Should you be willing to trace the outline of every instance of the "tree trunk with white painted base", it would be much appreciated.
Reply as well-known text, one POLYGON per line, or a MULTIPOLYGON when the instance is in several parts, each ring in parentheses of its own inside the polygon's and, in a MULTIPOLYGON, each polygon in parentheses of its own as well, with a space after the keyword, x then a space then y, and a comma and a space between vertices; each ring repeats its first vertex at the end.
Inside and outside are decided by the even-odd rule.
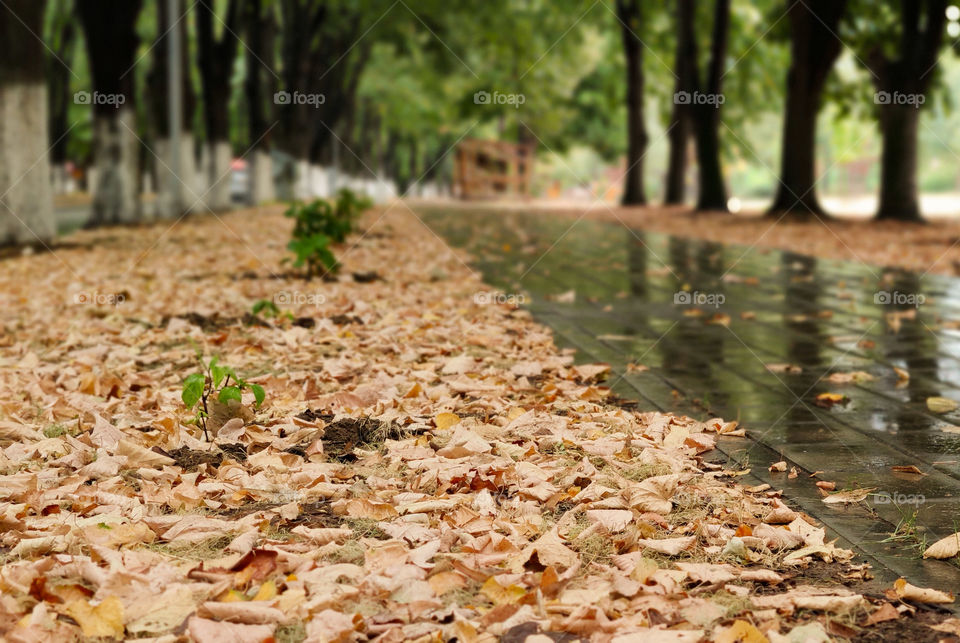
POLYGON ((207 186, 204 197, 207 208, 215 212, 230 209, 230 179, 232 154, 229 142, 229 113, 230 79, 236 56, 238 23, 240 4, 238 0, 228 0, 225 20, 217 19, 224 24, 219 40, 214 35, 214 0, 197 0, 197 35, 200 69, 204 102, 204 118, 208 143, 205 150, 207 157, 206 162, 207 186))
POLYGON ((0 245, 50 242, 55 235, 49 161, 47 157, 48 135, 47 108, 47 91, 43 71, 44 47, 33 34, 41 31, 45 2, 36 0, 7 0, 7 4, 0 6, 0 245))
MULTIPOLYGON (((157 13, 158 37, 154 44, 151 67, 148 82, 152 90, 150 94, 150 114, 155 136, 154 161, 157 196, 154 211, 157 218, 174 219, 200 207, 194 205, 201 193, 197 192, 195 182, 196 166, 194 144, 189 115, 193 114, 195 107, 195 92, 191 78, 191 63, 189 53, 189 40, 186 29, 186 20, 179 20, 176 27, 180 30, 182 79, 181 93, 183 114, 187 116, 180 131, 179 156, 179 176, 174 175, 171 168, 170 119, 168 100, 169 94, 169 64, 170 18, 167 11, 168 2, 161 0, 156 3, 157 13)), ((183 0, 178 0, 177 16, 182 15, 184 10, 183 0)))
POLYGON ((251 155, 251 162, 249 171, 250 183, 251 201, 254 205, 275 200, 272 160, 270 153, 262 149, 256 149, 251 155))
POLYGON ((97 175, 90 226, 137 222, 141 216, 137 190, 139 167, 138 140, 136 134, 132 70, 139 41, 135 26, 143 0, 77 0, 77 7, 83 28, 93 84, 88 96, 94 112, 93 131, 94 163, 97 175))
POLYGON ((47 88, 44 81, 43 66, 44 52, 41 44, 33 34, 41 30, 45 2, 36 0, 7 0, 8 4, 0 6, 0 245, 50 242, 55 235, 49 161, 47 157, 48 135, 47 108, 47 88))
POLYGON ((139 142, 134 134, 135 128, 133 110, 121 109, 111 114, 99 114, 94 116, 93 133, 94 161, 97 179, 94 189, 91 225, 111 225, 136 222, 141 216, 137 191, 137 155, 139 142))

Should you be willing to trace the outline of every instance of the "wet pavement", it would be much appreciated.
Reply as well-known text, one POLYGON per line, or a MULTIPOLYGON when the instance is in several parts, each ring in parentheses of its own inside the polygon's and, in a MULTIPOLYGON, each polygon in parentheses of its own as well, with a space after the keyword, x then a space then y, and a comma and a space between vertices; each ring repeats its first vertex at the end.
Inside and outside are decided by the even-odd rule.
POLYGON ((960 280, 798 255, 786 252, 671 237, 612 224, 539 214, 510 213, 488 209, 447 211, 420 207, 421 218, 452 245, 468 249, 485 280, 509 296, 520 297, 538 320, 554 329, 558 346, 576 348, 578 362, 610 362, 613 373, 606 384, 622 397, 639 401, 641 407, 681 413, 704 419, 715 416, 737 420, 747 429, 748 438, 724 438, 717 444, 724 457, 752 470, 745 480, 770 482, 802 509, 824 521, 839 537, 888 569, 878 571, 890 577, 903 574, 913 582, 950 590, 960 589, 960 569, 955 561, 923 561, 920 556, 925 544, 960 530, 960 410, 931 412, 927 398, 942 397, 960 401, 960 280), (874 492, 860 505, 826 505, 815 485, 816 480, 834 481, 838 490, 872 488, 874 492), (767 471, 780 458, 799 471, 797 477, 767 471), (913 465, 922 475, 892 469, 913 465), (844 396, 833 405, 822 394, 844 396))

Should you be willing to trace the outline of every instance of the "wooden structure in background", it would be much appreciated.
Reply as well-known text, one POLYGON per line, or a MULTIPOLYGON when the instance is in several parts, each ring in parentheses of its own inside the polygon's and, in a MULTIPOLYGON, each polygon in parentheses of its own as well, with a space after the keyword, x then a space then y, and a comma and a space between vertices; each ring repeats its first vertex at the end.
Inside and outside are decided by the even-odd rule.
POLYGON ((494 198, 504 196, 530 196, 531 182, 536 143, 513 143, 493 140, 465 139, 457 147, 455 161, 454 189, 457 196, 462 199, 475 199, 494 198))

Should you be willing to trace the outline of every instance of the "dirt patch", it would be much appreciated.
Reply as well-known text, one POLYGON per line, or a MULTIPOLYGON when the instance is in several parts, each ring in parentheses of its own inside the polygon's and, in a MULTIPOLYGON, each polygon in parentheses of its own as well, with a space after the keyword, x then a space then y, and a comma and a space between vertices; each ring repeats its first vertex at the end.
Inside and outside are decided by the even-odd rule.
POLYGON ((244 462, 247 458, 247 454, 246 447, 241 443, 228 443, 219 445, 220 450, 226 455, 239 462, 244 462))
MULTIPOLYGON (((368 418, 344 418, 327 425, 322 440, 325 454, 336 460, 351 461, 356 459, 352 452, 358 446, 375 447, 391 436, 391 427, 379 420, 368 418)), ((396 430, 397 438, 400 432, 396 430)))
POLYGON ((165 316, 161 319, 160 326, 165 327, 171 318, 182 319, 206 332, 215 332, 231 326, 243 325, 270 328, 271 324, 258 316, 248 312, 239 317, 221 316, 217 313, 208 316, 195 312, 191 312, 181 315, 165 316))
POLYGON ((321 412, 310 409, 307 409, 295 416, 302 420, 313 422, 319 420, 325 422, 325 423, 330 422, 335 418, 334 414, 321 412))
POLYGON ((352 316, 344 314, 338 314, 329 318, 334 324, 339 325, 358 324, 363 325, 364 323, 360 317, 356 316, 352 316))
POLYGON ((383 279, 377 272, 373 271, 367 272, 356 272, 352 273, 353 280, 358 283, 370 283, 383 279))
POLYGON ((330 507, 330 503, 326 500, 317 502, 302 504, 300 507, 300 514, 291 520, 283 520, 278 518, 278 524, 282 523, 285 528, 292 528, 298 526, 306 526, 312 528, 330 528, 343 526, 345 519, 333 513, 330 507))
POLYGON ((211 465, 218 468, 225 457, 238 461, 245 461, 247 457, 246 448, 240 443, 219 445, 219 451, 204 451, 191 449, 187 447, 183 447, 170 451, 166 451, 158 447, 154 447, 154 451, 175 459, 175 464, 186 471, 192 470, 204 465, 211 465))

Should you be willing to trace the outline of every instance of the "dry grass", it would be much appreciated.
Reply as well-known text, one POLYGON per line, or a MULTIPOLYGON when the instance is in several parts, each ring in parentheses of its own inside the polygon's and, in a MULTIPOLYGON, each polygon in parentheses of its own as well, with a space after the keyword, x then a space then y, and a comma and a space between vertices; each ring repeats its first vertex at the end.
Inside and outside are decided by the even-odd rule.
POLYGON ((143 547, 155 552, 177 558, 198 561, 216 559, 222 557, 227 546, 232 542, 236 535, 232 531, 195 542, 185 543, 154 543, 144 544, 143 547))

